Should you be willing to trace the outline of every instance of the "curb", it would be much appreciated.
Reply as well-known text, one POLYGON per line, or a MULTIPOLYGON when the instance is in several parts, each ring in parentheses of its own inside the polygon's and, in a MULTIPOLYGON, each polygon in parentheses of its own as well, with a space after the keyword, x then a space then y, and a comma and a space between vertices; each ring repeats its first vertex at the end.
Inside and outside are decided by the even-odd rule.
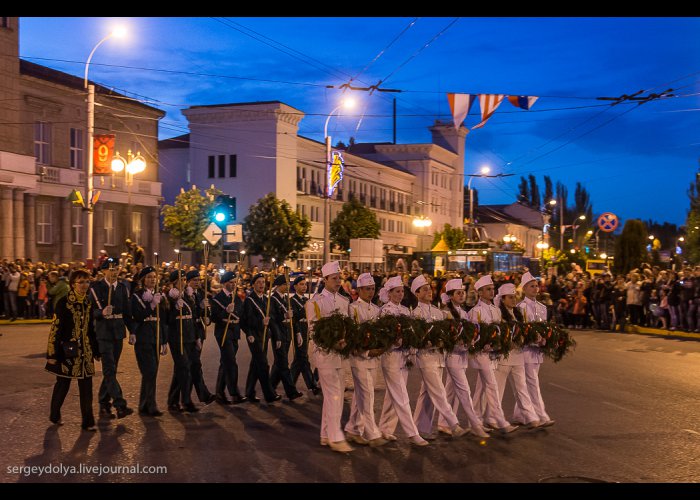
POLYGON ((42 319, 23 319, 19 320, 12 321, 8 320, 0 320, 0 326, 22 325, 45 324, 51 324, 52 320, 50 319, 40 320, 42 319))
POLYGON ((644 327, 633 325, 626 326, 626 332, 640 334, 657 336, 671 338, 679 338, 696 340, 700 340, 700 333, 691 333, 677 330, 675 331, 644 327))

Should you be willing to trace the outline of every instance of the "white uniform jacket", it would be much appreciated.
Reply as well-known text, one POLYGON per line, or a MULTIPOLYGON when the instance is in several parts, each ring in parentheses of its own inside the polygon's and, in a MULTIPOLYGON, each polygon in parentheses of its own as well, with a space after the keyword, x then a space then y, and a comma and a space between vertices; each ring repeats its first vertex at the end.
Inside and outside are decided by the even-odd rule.
MULTIPOLYGON (((406 361, 410 354, 408 349, 404 349, 403 347, 394 345, 392 346, 380 357, 382 365, 388 367, 402 368, 406 366, 406 361)), ((380 316, 389 315, 393 315, 398 316, 403 315, 410 316, 410 312, 408 308, 402 305, 391 302, 387 302, 381 309, 380 316)))
MULTIPOLYGON (((347 316, 349 311, 349 300, 339 293, 334 294, 324 288, 322 292, 313 296, 305 305, 306 314, 310 336, 312 335, 314 322, 318 319, 329 316, 336 312, 347 316)), ((327 353, 314 346, 313 352, 315 363, 319 366, 338 368, 342 368, 342 357, 336 353, 327 353)))
MULTIPOLYGON (((416 358, 417 364, 419 368, 438 367, 445 367, 445 355, 439 351, 437 347, 432 347, 425 349, 419 349, 416 358)), ((420 318, 430 323, 431 322, 445 319, 448 316, 432 304, 419 303, 412 312, 413 317, 420 318)))
MULTIPOLYGON (((468 313, 468 319, 475 324, 484 323, 499 323, 502 321, 502 317, 500 309, 494 305, 485 303, 480 299, 477 303, 468 313)), ((488 369, 492 363, 489 353, 483 352, 469 357, 469 366, 478 369, 488 369)))
MULTIPOLYGON (((357 324, 376 319, 382 310, 376 305, 358 298, 359 299, 349 305, 349 315, 357 324)), ((377 368, 378 357, 369 358, 367 351, 358 356, 350 355, 350 366, 358 368, 377 368)))
MULTIPOLYGON (((527 297, 517 305, 521 310, 525 322, 540 322, 547 321, 547 311, 546 306, 527 297)), ((535 345, 528 345, 523 348, 523 352, 525 363, 544 363, 544 356, 541 349, 535 345)))

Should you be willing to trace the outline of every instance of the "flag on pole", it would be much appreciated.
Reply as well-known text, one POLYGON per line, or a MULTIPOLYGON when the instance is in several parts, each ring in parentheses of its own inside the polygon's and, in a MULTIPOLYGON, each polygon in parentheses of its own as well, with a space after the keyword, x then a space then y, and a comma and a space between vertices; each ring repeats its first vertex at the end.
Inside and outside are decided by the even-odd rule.
POLYGON ((471 107, 477 96, 469 94, 462 94, 448 93, 447 96, 451 111, 453 115, 454 124, 456 129, 459 129, 467 115, 471 107))
POLYGON ((525 110, 529 110, 534 104, 538 98, 537 96, 508 96, 509 102, 515 106, 525 110))
POLYGON ((341 153, 336 151, 332 152, 332 163, 328 167, 328 191, 327 196, 332 196, 338 183, 342 180, 343 176, 344 168, 344 161, 341 153))
POLYGON ((501 103, 504 97, 504 94, 479 94, 479 100, 481 111, 482 121, 478 124, 471 129, 473 130, 479 128, 485 125, 485 124, 501 103))

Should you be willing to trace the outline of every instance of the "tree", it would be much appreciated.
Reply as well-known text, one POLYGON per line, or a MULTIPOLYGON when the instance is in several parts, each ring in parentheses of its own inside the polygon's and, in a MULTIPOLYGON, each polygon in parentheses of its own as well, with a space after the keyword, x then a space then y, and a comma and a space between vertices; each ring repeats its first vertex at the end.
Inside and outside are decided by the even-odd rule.
POLYGON ((525 177, 521 176, 520 181, 519 188, 518 201, 524 204, 528 205, 530 201, 530 193, 528 183, 525 177))
POLYGON ((310 240, 311 221, 305 216, 297 214, 286 200, 279 200, 273 193, 269 193, 250 207, 249 213, 243 221, 243 236, 249 255, 260 255, 265 262, 270 262, 273 257, 280 262, 289 259, 294 259, 299 252, 306 248, 310 240))
POLYGON ((646 227, 642 221, 638 219, 630 219, 626 221, 621 234, 615 243, 615 272, 619 274, 626 274, 632 269, 640 267, 642 263, 647 259, 646 245, 648 244, 648 236, 646 227))
POLYGON ((535 210, 539 210, 540 204, 540 194, 538 185, 536 179, 534 175, 530 174, 529 177, 529 206, 535 209, 535 210))
POLYGON ((686 258, 689 262, 694 263, 700 262, 700 230, 697 228, 700 227, 700 170, 696 173, 694 182, 691 182, 688 191, 688 196, 690 200, 690 207, 686 221, 685 227, 687 234, 685 238, 685 250, 686 258))
POLYGON ((549 201, 553 199, 554 196, 553 191, 553 187, 551 178, 548 176, 544 176, 545 189, 544 194, 543 202, 547 207, 549 202, 549 201))
POLYGON ((438 243, 443 236, 450 250, 454 250, 464 247, 465 237, 464 231, 460 228, 453 228, 450 224, 446 223, 442 232, 437 232, 434 234, 433 247, 438 243))
POLYGON ((164 228, 171 234, 173 245, 177 242, 186 248, 194 250, 202 250, 203 231, 211 222, 211 213, 217 196, 223 193, 212 185, 202 193, 194 184, 189 191, 182 189, 176 197, 173 205, 164 205, 162 211, 164 228))
POLYGON ((565 276, 569 270, 568 266, 569 258, 567 254, 551 246, 542 253, 543 267, 542 274, 546 275, 549 268, 554 266, 557 270, 557 274, 561 276, 565 276))
POLYGON ((350 244, 350 239, 355 238, 378 238, 380 235, 380 225, 374 212, 373 212, 357 199, 353 196, 344 204, 334 220, 330 223, 329 234, 331 243, 338 246, 344 250, 348 248, 350 244))

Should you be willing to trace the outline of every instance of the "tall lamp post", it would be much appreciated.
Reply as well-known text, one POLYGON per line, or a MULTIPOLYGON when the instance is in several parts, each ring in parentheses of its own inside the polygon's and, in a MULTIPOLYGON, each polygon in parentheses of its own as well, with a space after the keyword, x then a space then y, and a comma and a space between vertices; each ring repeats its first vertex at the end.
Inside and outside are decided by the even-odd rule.
POLYGON ((94 167, 93 150, 94 128, 95 88, 94 84, 89 84, 88 77, 89 65, 95 52, 100 45, 113 36, 118 37, 122 37, 126 34, 126 30, 121 27, 113 30, 96 44, 89 55, 85 66, 84 81, 84 87, 87 91, 87 144, 88 158, 86 180, 86 191, 85 200, 87 208, 85 254, 86 263, 92 258, 93 246, 93 211, 91 206, 92 194, 94 186, 94 167))
POLYGON ((354 100, 350 98, 346 98, 335 108, 330 112, 325 122, 324 129, 324 133, 326 149, 326 168, 325 177, 324 200, 324 234, 323 263, 329 262, 330 254, 330 239, 329 235, 330 213, 330 203, 329 184, 330 167, 332 163, 331 138, 328 134, 328 127, 329 121, 332 115, 342 108, 349 109, 353 108, 355 104, 354 100))
POLYGON ((471 184, 472 180, 476 177, 495 178, 511 176, 515 174, 504 174, 488 175, 491 169, 487 166, 483 166, 480 170, 480 174, 467 174, 470 178, 467 186, 470 198, 469 209, 468 241, 472 241, 472 234, 474 227, 474 215, 473 211, 474 207, 473 198, 474 198, 473 193, 474 194, 471 188, 471 184))

